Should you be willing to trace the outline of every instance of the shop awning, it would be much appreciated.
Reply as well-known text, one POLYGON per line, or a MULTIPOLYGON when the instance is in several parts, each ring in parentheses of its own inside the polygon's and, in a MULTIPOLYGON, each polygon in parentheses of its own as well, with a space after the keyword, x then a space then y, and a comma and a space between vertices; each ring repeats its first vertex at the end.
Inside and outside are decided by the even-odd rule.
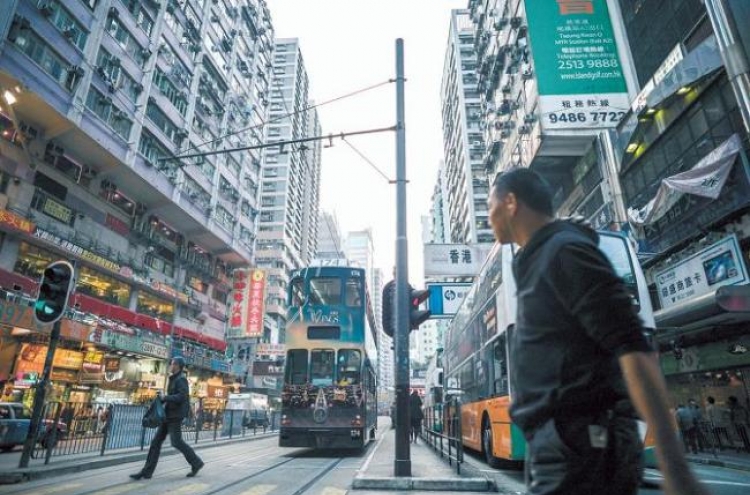
POLYGON ((709 327, 750 321, 750 285, 726 285, 718 288, 714 291, 662 310, 656 311, 654 315, 657 328, 662 329, 678 328, 682 331, 689 331, 709 327))

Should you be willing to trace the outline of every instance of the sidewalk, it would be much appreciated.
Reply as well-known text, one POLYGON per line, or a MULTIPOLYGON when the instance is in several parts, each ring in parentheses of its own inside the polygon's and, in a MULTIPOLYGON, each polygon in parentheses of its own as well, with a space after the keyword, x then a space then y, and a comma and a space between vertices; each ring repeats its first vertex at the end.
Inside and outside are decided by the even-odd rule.
MULTIPOLYGON (((117 450, 102 456, 97 452, 52 457, 48 465, 44 465, 43 459, 31 459, 29 467, 22 469, 17 468, 22 454, 20 449, 10 453, 0 455, 0 485, 51 477, 94 469, 98 469, 124 463, 145 461, 148 450, 148 445, 141 451, 139 447, 117 450)), ((188 442, 197 451, 214 447, 219 447, 278 435, 278 430, 251 436, 238 437, 222 440, 200 442, 196 444, 188 442)), ((165 456, 179 453, 174 448, 165 444, 160 455, 165 456)))
POLYGON ((489 478, 471 477, 456 474, 456 465, 450 466, 445 458, 441 459, 439 453, 434 450, 420 438, 417 443, 410 443, 411 477, 394 477, 395 430, 390 428, 387 421, 380 417, 381 428, 386 429, 376 442, 360 470, 353 480, 352 489, 373 491, 388 490, 406 490, 480 492, 495 491, 494 483, 489 478))
POLYGON ((716 456, 709 452, 704 452, 697 454, 686 454, 687 459, 691 462, 745 471, 750 471, 750 454, 746 453, 738 453, 733 449, 726 449, 720 452, 717 448, 716 456))

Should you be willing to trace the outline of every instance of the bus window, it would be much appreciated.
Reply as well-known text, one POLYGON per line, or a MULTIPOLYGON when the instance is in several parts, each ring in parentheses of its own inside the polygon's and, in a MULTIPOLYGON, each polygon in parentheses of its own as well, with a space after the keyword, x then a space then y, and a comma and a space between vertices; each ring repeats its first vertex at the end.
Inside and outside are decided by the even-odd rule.
POLYGON ((292 385, 302 385, 308 382, 307 370, 308 366, 308 357, 307 350, 303 349, 297 349, 293 350, 289 350, 287 356, 285 383, 292 385))
POLYGON ((337 369, 338 385, 341 386, 356 384, 360 383, 361 359, 361 355, 359 350, 343 349, 338 352, 338 364, 337 369))
POLYGON ((309 303, 316 305, 341 305, 341 280, 337 277, 317 277, 310 279, 310 284, 309 303))
POLYGON ((492 395, 507 395, 508 391, 508 381, 506 361, 505 339, 501 337, 495 340, 493 344, 493 388, 492 395))
POLYGON ((291 298, 290 305, 299 307, 303 305, 305 300, 304 291, 304 279, 299 277, 292 280, 291 285, 291 298))
POLYGON ((362 305, 361 294, 361 279, 355 278, 348 278, 346 284, 346 305, 352 307, 359 307, 362 305))
POLYGON ((334 372, 334 350, 313 350, 311 353, 311 383, 315 386, 328 386, 333 384, 334 372))

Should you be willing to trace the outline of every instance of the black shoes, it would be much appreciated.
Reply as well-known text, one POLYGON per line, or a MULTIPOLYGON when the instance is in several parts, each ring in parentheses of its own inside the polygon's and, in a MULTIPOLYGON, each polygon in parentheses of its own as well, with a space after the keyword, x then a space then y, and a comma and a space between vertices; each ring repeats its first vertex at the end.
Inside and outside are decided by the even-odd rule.
POLYGON ((205 463, 201 462, 200 463, 200 464, 196 466, 193 466, 191 470, 186 476, 187 477, 192 477, 196 476, 199 471, 201 470, 205 463))
POLYGON ((134 480, 147 479, 151 479, 153 475, 148 475, 141 472, 137 472, 139 473, 130 474, 129 476, 134 480))

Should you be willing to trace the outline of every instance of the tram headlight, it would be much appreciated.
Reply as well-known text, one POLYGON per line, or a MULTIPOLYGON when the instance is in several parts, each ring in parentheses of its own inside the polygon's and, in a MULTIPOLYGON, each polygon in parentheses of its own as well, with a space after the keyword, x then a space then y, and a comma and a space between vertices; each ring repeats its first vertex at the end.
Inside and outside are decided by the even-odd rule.
POLYGON ((351 425, 354 426, 362 426, 362 420, 360 415, 356 415, 352 421, 351 420, 351 425))
POLYGON ((291 423, 291 419, 286 415, 282 415, 281 420, 281 425, 284 426, 289 426, 291 423))

